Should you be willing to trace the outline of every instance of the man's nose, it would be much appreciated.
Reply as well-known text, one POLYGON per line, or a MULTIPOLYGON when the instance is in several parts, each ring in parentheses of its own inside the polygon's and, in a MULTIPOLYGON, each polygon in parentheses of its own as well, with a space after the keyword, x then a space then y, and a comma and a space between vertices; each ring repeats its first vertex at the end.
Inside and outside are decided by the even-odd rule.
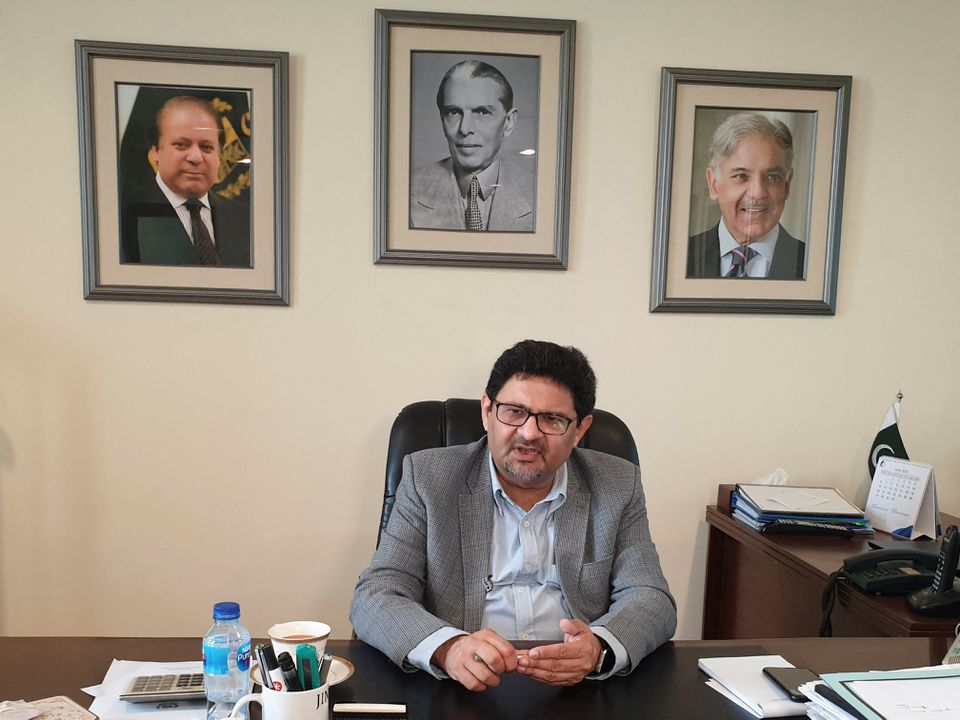
POLYGON ((537 423, 537 418, 533 415, 529 415, 526 421, 516 430, 525 438, 531 439, 543 435, 537 423))
POLYGON ((459 124, 459 134, 463 136, 471 134, 474 130, 474 123, 469 113, 464 113, 459 124))
POLYGON ((768 192, 766 180, 763 176, 758 175, 752 178, 749 187, 750 196, 755 199, 767 197, 768 192))
POLYGON ((187 156, 187 160, 193 163, 198 163, 202 162, 202 153, 197 145, 192 145, 188 151, 187 156))

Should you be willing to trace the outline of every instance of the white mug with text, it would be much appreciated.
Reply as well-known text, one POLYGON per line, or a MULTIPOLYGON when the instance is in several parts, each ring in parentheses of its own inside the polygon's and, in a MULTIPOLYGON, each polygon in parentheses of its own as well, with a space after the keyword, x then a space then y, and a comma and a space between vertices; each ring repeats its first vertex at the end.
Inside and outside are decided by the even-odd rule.
POLYGON ((230 715, 230 720, 239 720, 241 710, 251 702, 261 703, 263 720, 329 720, 329 698, 328 685, 324 684, 318 688, 296 692, 278 691, 262 686, 262 692, 245 695, 238 700, 230 715))

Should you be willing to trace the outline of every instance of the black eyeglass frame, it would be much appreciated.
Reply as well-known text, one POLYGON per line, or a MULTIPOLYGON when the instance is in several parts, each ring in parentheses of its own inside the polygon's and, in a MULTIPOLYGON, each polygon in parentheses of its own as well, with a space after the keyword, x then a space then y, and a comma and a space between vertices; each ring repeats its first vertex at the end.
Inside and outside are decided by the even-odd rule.
POLYGON ((564 435, 574 423, 578 426, 581 424, 580 418, 569 418, 559 413, 553 412, 546 412, 534 413, 524 406, 513 403, 509 403, 493 401, 494 409, 494 413, 498 421, 511 427, 522 427, 533 416, 538 429, 543 433, 555 437, 560 437, 564 435), (567 421, 567 425, 561 433, 550 432, 541 427, 538 419, 542 416, 553 416, 567 421), (502 406, 520 409, 527 413, 522 422, 515 424, 504 421, 499 416, 499 408, 502 406))

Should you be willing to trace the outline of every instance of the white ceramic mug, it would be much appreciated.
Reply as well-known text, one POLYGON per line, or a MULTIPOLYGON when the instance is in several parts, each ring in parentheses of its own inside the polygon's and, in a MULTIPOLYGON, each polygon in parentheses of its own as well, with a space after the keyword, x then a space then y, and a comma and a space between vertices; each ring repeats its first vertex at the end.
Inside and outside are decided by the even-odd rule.
POLYGON ((243 708, 251 702, 261 703, 263 720, 329 720, 329 700, 328 685, 324 683, 321 687, 310 690, 295 692, 280 692, 263 686, 261 693, 248 694, 238 700, 230 715, 231 720, 238 719, 243 708))
POLYGON ((296 651, 298 646, 303 645, 313 646, 316 650, 318 659, 322 659, 331 630, 330 626, 322 622, 314 621, 292 621, 274 625, 267 630, 274 652, 278 657, 282 651, 288 652, 295 663, 297 655, 296 651))

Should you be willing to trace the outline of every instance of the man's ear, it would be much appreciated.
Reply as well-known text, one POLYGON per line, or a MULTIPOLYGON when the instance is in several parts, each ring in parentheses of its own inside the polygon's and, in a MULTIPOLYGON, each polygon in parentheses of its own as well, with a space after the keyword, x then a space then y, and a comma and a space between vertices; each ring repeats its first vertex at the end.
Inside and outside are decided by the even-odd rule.
POLYGON ((788 172, 787 177, 785 183, 785 199, 789 198, 790 191, 792 180, 794 175, 792 167, 788 172))
POLYGON ((507 112, 505 122, 504 124, 503 137, 508 137, 513 131, 518 113, 518 109, 514 108, 507 112))
POLYGON ((708 167, 706 171, 706 179, 710 198, 715 201, 719 199, 719 196, 716 187, 716 180, 714 176, 712 168, 708 167))
POLYGON ((155 174, 158 170, 158 149, 157 145, 153 145, 148 152, 148 161, 153 169, 155 174))
POLYGON ((489 431, 489 420, 492 407, 492 402, 485 393, 484 393, 481 399, 481 419, 485 431, 489 431))
POLYGON ((589 429, 592 424, 593 418, 591 414, 582 419, 576 429, 576 444, 578 444, 589 429))

